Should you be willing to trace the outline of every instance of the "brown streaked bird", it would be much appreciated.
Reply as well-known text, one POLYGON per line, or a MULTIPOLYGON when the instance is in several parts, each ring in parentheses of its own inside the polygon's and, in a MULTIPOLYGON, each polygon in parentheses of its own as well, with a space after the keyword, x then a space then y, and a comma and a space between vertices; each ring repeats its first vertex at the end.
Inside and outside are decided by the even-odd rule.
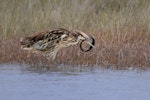
POLYGON ((20 41, 21 48, 34 52, 38 52, 44 54, 50 61, 50 59, 54 60, 56 57, 57 52, 61 49, 67 47, 78 44, 80 41, 80 49, 85 52, 89 51, 93 48, 95 43, 95 39, 93 37, 89 36, 86 34, 80 31, 76 30, 69 31, 69 30, 62 28, 56 28, 58 29, 49 30, 42 32, 36 34, 32 36, 21 38, 20 41), (87 50, 83 49, 82 44, 84 42, 86 42, 89 46, 89 48, 87 50))

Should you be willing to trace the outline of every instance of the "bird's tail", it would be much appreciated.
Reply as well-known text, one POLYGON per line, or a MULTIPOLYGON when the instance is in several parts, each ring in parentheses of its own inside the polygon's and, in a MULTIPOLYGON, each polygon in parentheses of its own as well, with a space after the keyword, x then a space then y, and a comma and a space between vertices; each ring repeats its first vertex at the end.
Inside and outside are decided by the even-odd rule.
POLYGON ((29 41, 31 40, 26 37, 22 37, 24 38, 20 38, 20 44, 22 49, 30 50, 28 49, 30 49, 32 44, 33 44, 32 41, 29 41))

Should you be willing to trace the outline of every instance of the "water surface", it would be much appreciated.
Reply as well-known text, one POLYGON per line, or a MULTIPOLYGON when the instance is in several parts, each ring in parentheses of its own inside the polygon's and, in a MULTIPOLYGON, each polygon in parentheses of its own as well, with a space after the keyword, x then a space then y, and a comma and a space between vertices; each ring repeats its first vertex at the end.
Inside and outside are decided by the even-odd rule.
POLYGON ((144 72, 140 72, 131 70, 132 71, 124 70, 126 71, 100 70, 92 71, 78 72, 68 71, 70 70, 62 71, 54 71, 44 72, 40 73, 35 71, 31 71, 25 70, 18 66, 11 65, 1 65, 0 68, 0 100, 150 100, 150 72, 148 71, 144 72))

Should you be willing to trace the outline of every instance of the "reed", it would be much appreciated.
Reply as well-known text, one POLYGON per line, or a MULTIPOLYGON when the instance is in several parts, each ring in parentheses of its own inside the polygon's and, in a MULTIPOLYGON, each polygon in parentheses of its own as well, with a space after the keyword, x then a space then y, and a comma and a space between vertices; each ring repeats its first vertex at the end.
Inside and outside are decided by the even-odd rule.
POLYGON ((84 53, 79 50, 78 46, 71 47, 61 50, 57 56, 56 62, 59 63, 77 65, 98 66, 104 68, 120 69, 137 68, 146 69, 150 67, 150 19, 150 6, 150 1, 146 0, 93 0, 49 0, 22 0, 24 1, 16 0, 0 0, 0 60, 0 64, 5 63, 24 63, 29 64, 35 66, 43 66, 51 63, 45 59, 42 55, 30 54, 26 51, 21 50, 19 44, 19 38, 21 37, 30 35, 34 33, 45 29, 52 28, 63 27, 69 29, 77 29, 81 30, 86 33, 94 36, 96 40, 96 46, 93 50, 88 53, 84 53))

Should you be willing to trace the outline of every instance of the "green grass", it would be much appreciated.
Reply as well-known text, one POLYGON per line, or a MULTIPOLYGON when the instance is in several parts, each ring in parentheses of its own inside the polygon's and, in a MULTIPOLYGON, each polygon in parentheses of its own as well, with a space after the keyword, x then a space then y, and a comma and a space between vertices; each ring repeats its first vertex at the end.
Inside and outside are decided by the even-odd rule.
POLYGON ((72 47, 68 49, 62 50, 59 54, 57 58, 59 62, 64 63, 70 64, 91 65, 97 65, 101 67, 109 67, 119 69, 125 69, 129 67, 137 68, 149 68, 150 66, 150 30, 150 1, 146 0, 21 0, 0 0, 0 47, 0 63, 9 63, 14 62, 23 63, 23 62, 32 64, 34 65, 38 60, 41 64, 45 64, 47 61, 43 58, 39 57, 35 60, 34 56, 26 58, 27 54, 25 51, 21 51, 18 42, 20 37, 30 35, 36 32, 41 31, 46 29, 50 29, 59 27, 63 27, 69 29, 77 29, 82 31, 88 34, 92 34, 96 39, 96 48, 92 52, 88 53, 83 53, 79 51, 77 47, 72 47), (69 52, 69 55, 66 55, 66 52, 69 52), (71 54, 75 51, 76 53, 71 54))

